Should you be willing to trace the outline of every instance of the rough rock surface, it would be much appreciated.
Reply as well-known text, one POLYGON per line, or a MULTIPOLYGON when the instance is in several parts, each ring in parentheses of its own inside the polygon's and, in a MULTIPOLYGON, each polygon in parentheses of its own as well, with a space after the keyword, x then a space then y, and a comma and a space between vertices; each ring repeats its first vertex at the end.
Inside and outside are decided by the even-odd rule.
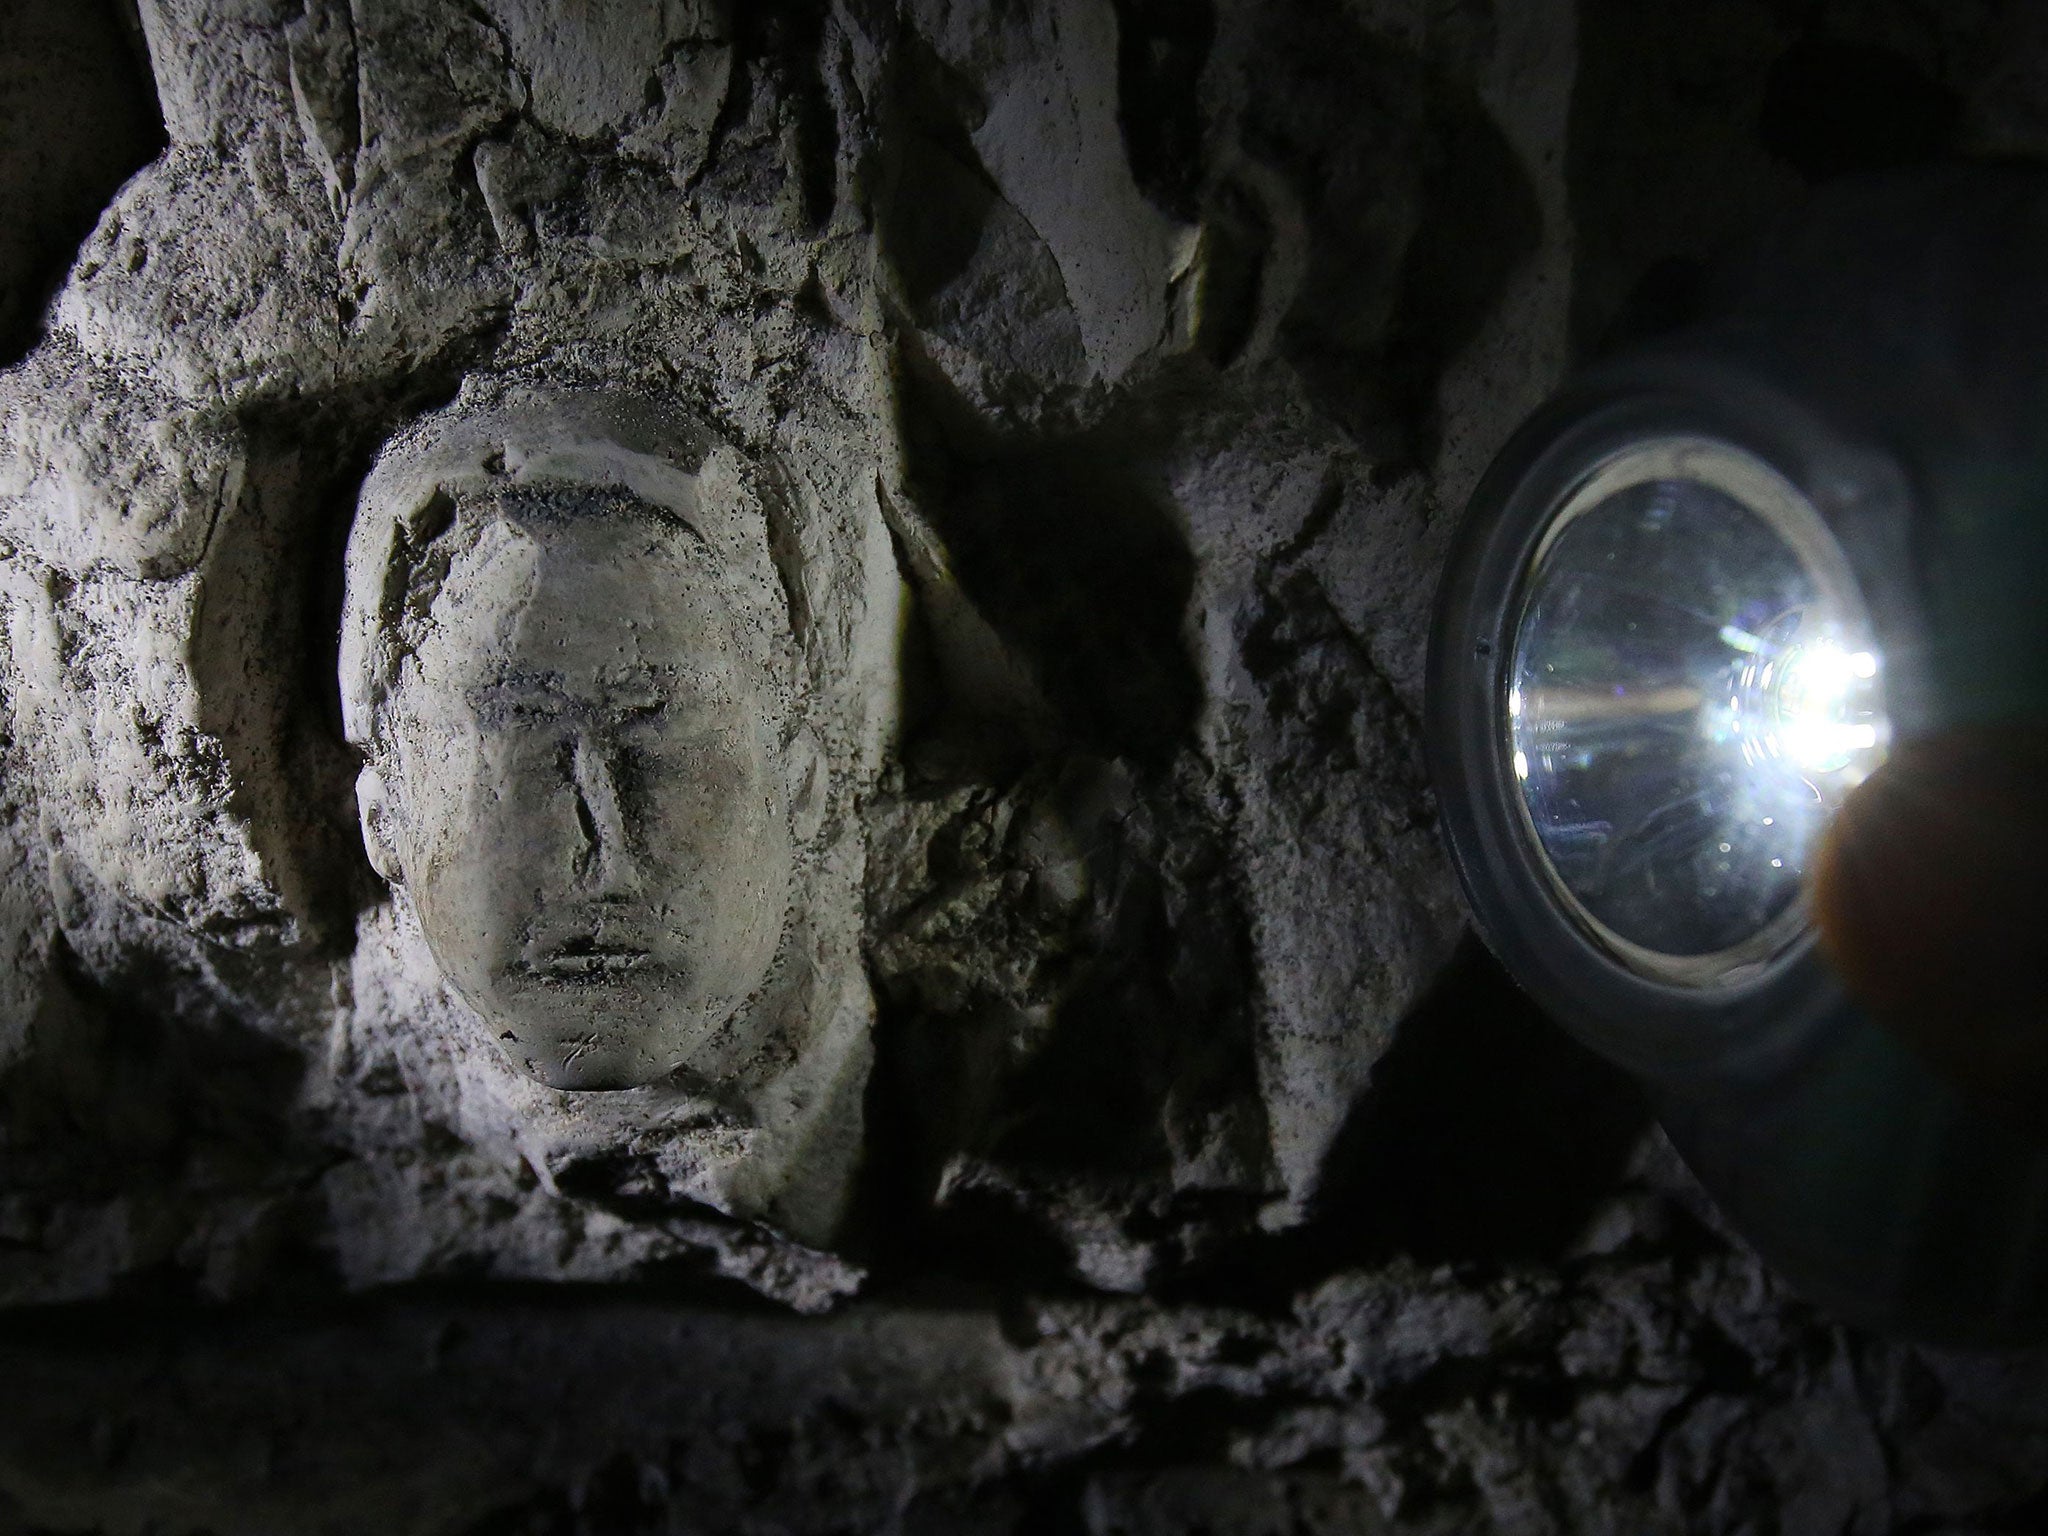
MULTIPOLYGON (((170 148, 116 196, 51 306, 42 343, 1 382, 13 761, 30 882, 8 1055, 29 1097, 106 1069, 120 1012, 170 1052, 218 1050, 249 1069, 195 1059, 164 1115, 272 1128, 228 1176, 187 1166, 82 1197, 58 1132, 15 1121, 5 1290, 19 1300, 91 1295, 127 1272, 172 1264, 211 1290, 261 1288, 253 1231, 359 1284, 473 1269, 517 1277, 624 1277, 691 1252, 806 1307, 852 1284, 845 1260, 778 1247, 872 1248, 835 1195, 778 1205, 784 1174, 701 1176, 754 1121, 612 1104, 567 1140, 523 1132, 487 1064, 458 1049, 430 967, 412 992, 377 979, 394 929, 353 827, 351 749, 334 732, 334 562, 366 460, 451 392, 468 402, 543 377, 571 415, 580 391, 640 392, 693 414, 792 510, 771 537, 814 689, 861 690, 823 734, 835 879, 866 883, 867 938, 809 954, 818 1002, 851 1022, 789 1038, 868 1034, 878 984, 889 1063, 868 1114, 907 1123, 906 1178, 940 1211, 994 1207, 1063 1248, 1074 1275, 1127 1292, 1305 1218, 1374 1062, 1448 953, 1458 922, 1416 757, 1413 719, 1436 440, 1492 394, 1439 413, 1426 352, 1505 330, 1537 357, 1513 387, 1531 397, 1561 359, 1561 323, 1495 307, 1514 259, 1537 246, 1539 193, 1477 101, 1357 19, 1182 37, 1108 5, 749 14, 677 4, 567 24, 548 9, 153 2, 140 9, 170 148), (1317 63, 1320 98, 1276 103, 1258 79, 1330 51, 1386 79, 1390 115, 1319 143, 1346 81, 1317 63), (1515 230, 1472 261, 1430 253, 1461 218, 1451 189, 1473 167, 1504 190, 1515 230), (1173 143, 1127 150, 1123 125, 1150 92, 1173 143), (1410 169, 1408 150, 1441 129, 1470 163, 1410 169), (1403 306, 1443 300, 1446 334, 1408 338, 1403 306), (1383 271, 1347 271, 1346 238, 1383 246, 1383 271), (1312 316, 1358 311, 1332 336, 1312 316)), ((860 1161, 862 1045, 819 1079, 842 1106, 806 1120, 810 1160, 860 1161)), ((1562 10, 1523 26, 1569 79, 1562 10)), ((1564 90, 1523 128, 1559 131, 1564 90)))
POLYGON ((1479 1273, 1402 1261, 1334 1276, 1263 1306, 1079 1298, 986 1305, 856 1303, 825 1320, 677 1306, 646 1298, 385 1298, 332 1313, 40 1315, 0 1326, 11 1400, 37 1406, 0 1419, 0 1527, 13 1531, 519 1533, 789 1532, 1406 1533, 2011 1532, 2039 1529, 2048 1426, 2038 1367, 1935 1355, 1847 1334, 1783 1295, 1752 1261, 1691 1227, 1616 1241, 1624 1221, 1607 1223, 1607 1246, 1556 1266, 1479 1273))
POLYGON ((1703 265, 1825 177, 1939 153, 2048 154, 2048 32, 2026 0, 1737 0, 1709 7, 1484 0, 777 0, 474 0, 28 0, 0 25, 0 1164, 0 1532, 825 1530, 2018 1532, 2048 1525, 2048 1362, 1949 1355, 1859 1336, 1790 1297, 1720 1225, 1621 1081, 1535 1019, 1466 941, 1416 750, 1422 637, 1440 546, 1488 456, 1579 357, 1683 314, 1703 265), (819 731, 821 858, 845 938, 808 961, 857 1033, 803 1155, 836 1193, 803 1211, 701 1169, 720 1128, 674 1107, 716 1081, 586 1096, 524 1083, 461 1041, 454 1004, 364 850, 338 677, 344 549, 371 464, 423 418, 533 381, 658 398, 700 420, 787 515, 768 540, 807 682, 837 701, 819 731))

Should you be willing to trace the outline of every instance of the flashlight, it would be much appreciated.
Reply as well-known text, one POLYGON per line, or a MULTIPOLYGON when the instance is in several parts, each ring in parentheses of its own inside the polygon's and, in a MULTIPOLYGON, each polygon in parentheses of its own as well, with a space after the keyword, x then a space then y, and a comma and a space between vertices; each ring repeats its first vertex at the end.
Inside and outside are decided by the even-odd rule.
MULTIPOLYGON (((1426 741, 1447 838, 1479 931, 1521 985, 1574 1035, 1639 1078, 1675 1144, 1735 1226, 1795 1284, 1851 1320, 1931 1338, 1980 1342, 2048 1338, 2048 1146, 1960 1089, 1910 1042, 1945 1026, 1924 1016, 1903 1032, 1873 1018, 1818 931, 1815 875, 1854 813, 1930 741, 2048 720, 2048 174, 1982 165, 1839 183, 1718 278, 1696 323, 1613 357, 1572 382, 1513 436, 1475 492, 1448 562, 1430 637, 1426 741)), ((2048 1015, 2018 1025, 2048 1054, 2048 1015)), ((2048 909, 2023 923, 2048 939, 2048 909)))

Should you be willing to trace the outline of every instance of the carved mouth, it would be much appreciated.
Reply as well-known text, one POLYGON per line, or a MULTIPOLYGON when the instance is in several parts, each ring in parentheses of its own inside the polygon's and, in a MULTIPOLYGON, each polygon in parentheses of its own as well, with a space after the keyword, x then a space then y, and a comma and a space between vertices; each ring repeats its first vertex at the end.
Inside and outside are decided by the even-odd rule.
POLYGON ((650 952, 642 946, 602 941, 592 937, 580 937, 570 940, 528 964, 525 968, 529 974, 541 980, 566 984, 600 984, 622 979, 650 963, 650 952))

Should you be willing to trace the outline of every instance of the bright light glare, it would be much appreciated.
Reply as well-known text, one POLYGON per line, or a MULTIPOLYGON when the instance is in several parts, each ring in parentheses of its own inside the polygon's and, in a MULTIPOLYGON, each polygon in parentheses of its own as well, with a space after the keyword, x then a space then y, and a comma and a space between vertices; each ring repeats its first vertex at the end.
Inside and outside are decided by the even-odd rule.
POLYGON ((1588 492, 1561 512, 1557 530, 1531 569, 1502 702, 1516 787, 1558 892, 1605 936, 1660 973, 1683 978, 1721 974, 1711 965, 1691 969, 1665 960, 1768 953, 1799 925, 1798 903, 1824 828, 1846 795, 1879 764, 1890 741, 1881 699, 1882 662, 1819 514, 1792 489, 1730 452, 1720 454, 1732 490, 1691 475, 1664 475, 1588 492))
MULTIPOLYGON (((1870 753, 1882 744, 1869 685, 1879 672, 1876 655, 1869 651, 1851 651, 1827 637, 1807 645, 1793 644, 1752 680, 1749 667, 1743 669, 1739 687, 1763 689, 1762 710, 1767 725, 1762 740, 1764 750, 1802 773, 1816 775, 1852 774, 1851 783, 1860 781, 1874 765, 1858 765, 1857 754, 1870 753)), ((1740 709, 1740 698, 1730 704, 1740 709)))

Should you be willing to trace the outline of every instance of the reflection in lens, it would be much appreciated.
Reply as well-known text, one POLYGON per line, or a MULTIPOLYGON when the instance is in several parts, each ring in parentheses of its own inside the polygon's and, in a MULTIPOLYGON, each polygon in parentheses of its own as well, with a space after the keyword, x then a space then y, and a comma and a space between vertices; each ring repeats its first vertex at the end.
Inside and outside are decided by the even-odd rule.
POLYGON ((1824 824, 1846 793, 1881 761, 1888 736, 1879 701, 1879 663, 1847 564, 1810 502, 1761 462, 1722 444, 1676 439, 1644 445, 1607 465, 1561 508, 1526 580, 1506 703, 1512 769, 1555 887, 1584 924, 1636 968, 1682 983, 1711 984, 1778 953, 1804 929, 1802 883, 1824 824))

